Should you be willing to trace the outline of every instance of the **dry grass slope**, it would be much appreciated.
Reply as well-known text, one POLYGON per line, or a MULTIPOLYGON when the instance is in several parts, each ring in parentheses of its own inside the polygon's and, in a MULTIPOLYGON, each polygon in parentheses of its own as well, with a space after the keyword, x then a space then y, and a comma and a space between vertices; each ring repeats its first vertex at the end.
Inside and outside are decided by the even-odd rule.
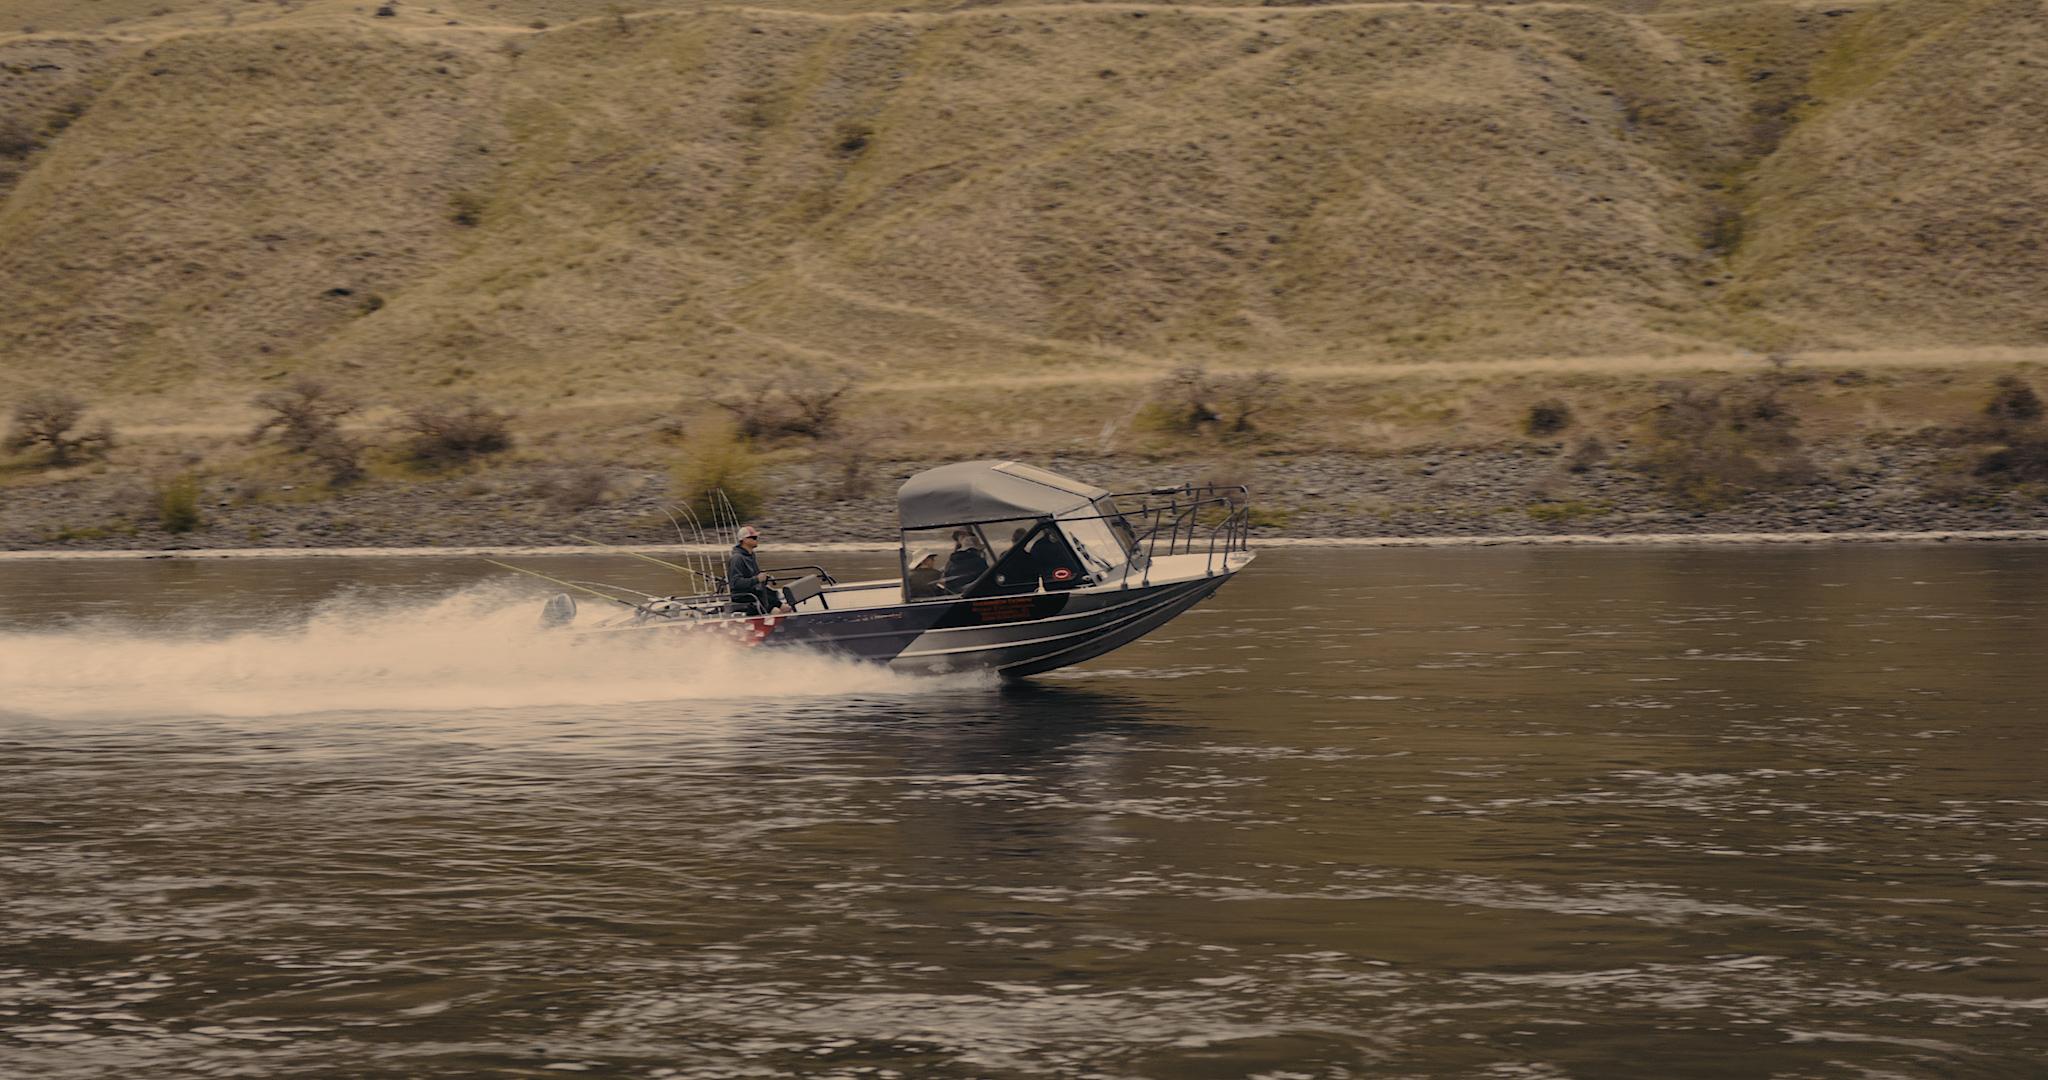
POLYGON ((287 370, 396 391, 460 384, 522 400, 651 392, 699 373, 777 358, 849 364, 882 375, 1249 364, 1307 365, 1796 347, 2046 342, 2048 53, 2040 0, 1919 0, 1826 8, 1792 2, 1276 7, 911 4, 861 15, 842 5, 637 4, 628 18, 597 2, 400 3, 394 19, 335 2, 15 4, 12 13, 37 32, 0 38, 0 115, 18 117, 35 144, 0 164, 0 397, 55 373, 81 388, 227 402, 287 370))
POLYGON ((1880 7, 1833 37, 1810 86, 1811 102, 1781 147, 1757 172, 1753 235, 1736 261, 1741 301, 1778 321, 1850 346, 1935 338, 1959 345, 2048 341, 2048 9, 2038 0, 1920 0, 1880 7))

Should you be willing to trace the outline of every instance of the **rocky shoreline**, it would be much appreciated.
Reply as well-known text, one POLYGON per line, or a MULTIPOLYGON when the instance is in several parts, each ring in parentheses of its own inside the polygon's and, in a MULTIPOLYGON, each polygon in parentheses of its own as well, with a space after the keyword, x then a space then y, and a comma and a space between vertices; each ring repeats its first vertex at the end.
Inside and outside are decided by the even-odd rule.
MULTIPOLYGON (((1571 537, 1681 541, 1687 537, 1968 534, 2009 534, 2048 530, 2048 496, 2030 486, 1992 486, 1969 479, 1938 445, 1845 446, 1815 457, 1832 463, 1809 482, 1756 492, 1718 506, 1692 506, 1618 459, 1569 463, 1561 445, 1523 444, 1514 446, 1445 448, 1399 454, 1317 453, 1140 458, 1129 455, 1054 454, 1044 465, 1113 488, 1139 488, 1191 479, 1245 484, 1253 491, 1255 534, 1260 539, 1496 542, 1571 537)), ((502 548, 569 547, 588 539, 619 545, 672 545, 676 536, 661 510, 674 499, 661 463, 621 463, 604 469, 604 497, 566 498, 561 469, 526 461, 431 480, 371 481, 335 492, 257 489, 221 479, 202 484, 197 527, 172 534, 159 525, 148 490, 130 482, 90 476, 8 489, 0 519, 0 551, 28 552, 502 548)), ((770 463, 761 472, 766 505, 755 518, 779 545, 894 542, 894 490, 903 478, 938 461, 876 462, 863 494, 848 496, 832 471, 805 460, 770 463)))

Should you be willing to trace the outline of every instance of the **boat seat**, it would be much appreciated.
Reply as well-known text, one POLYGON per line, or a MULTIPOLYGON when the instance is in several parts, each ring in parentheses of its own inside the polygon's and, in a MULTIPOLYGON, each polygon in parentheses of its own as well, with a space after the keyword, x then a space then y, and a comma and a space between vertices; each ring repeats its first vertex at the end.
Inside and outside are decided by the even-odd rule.
POLYGON ((798 579, 783 587, 785 602, 794 610, 806 601, 819 596, 824 592, 825 584, 820 575, 812 574, 798 579))

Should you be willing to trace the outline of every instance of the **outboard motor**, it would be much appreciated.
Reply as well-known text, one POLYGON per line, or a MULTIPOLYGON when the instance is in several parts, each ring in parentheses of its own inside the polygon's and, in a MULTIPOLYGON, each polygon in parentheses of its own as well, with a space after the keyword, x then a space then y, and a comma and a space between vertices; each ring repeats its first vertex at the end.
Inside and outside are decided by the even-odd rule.
POLYGON ((540 626, 545 629, 558 628, 570 624, 576 618, 577 606, 572 596, 565 593, 558 593, 550 598, 544 605, 540 618, 540 626))

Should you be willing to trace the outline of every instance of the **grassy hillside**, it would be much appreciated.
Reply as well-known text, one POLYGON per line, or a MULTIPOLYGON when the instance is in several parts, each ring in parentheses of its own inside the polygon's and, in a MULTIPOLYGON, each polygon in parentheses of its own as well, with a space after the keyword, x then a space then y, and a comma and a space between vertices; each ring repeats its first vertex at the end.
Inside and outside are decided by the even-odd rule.
POLYGON ((1858 344, 1937 336, 1956 344, 2048 340, 2048 86, 2048 10, 2034 0, 1882 6, 1831 37, 1813 72, 1799 122, 1756 172, 1747 209, 1750 225, 1734 261, 1736 304, 1773 320, 1826 327, 1838 340, 1858 344))
POLYGON ((1104 4, 665 4, 483 0, 374 4, 11 1, 0 29, 0 397, 55 380, 106 395, 220 407, 285 372, 322 374, 394 398, 423 389, 472 386, 518 401, 673 392, 698 373, 783 361, 839 364, 895 378, 1212 365, 1361 366, 1397 361, 2047 343, 2048 27, 2040 0, 1934 0, 1853 4, 1658 2, 1241 7, 1104 4))

